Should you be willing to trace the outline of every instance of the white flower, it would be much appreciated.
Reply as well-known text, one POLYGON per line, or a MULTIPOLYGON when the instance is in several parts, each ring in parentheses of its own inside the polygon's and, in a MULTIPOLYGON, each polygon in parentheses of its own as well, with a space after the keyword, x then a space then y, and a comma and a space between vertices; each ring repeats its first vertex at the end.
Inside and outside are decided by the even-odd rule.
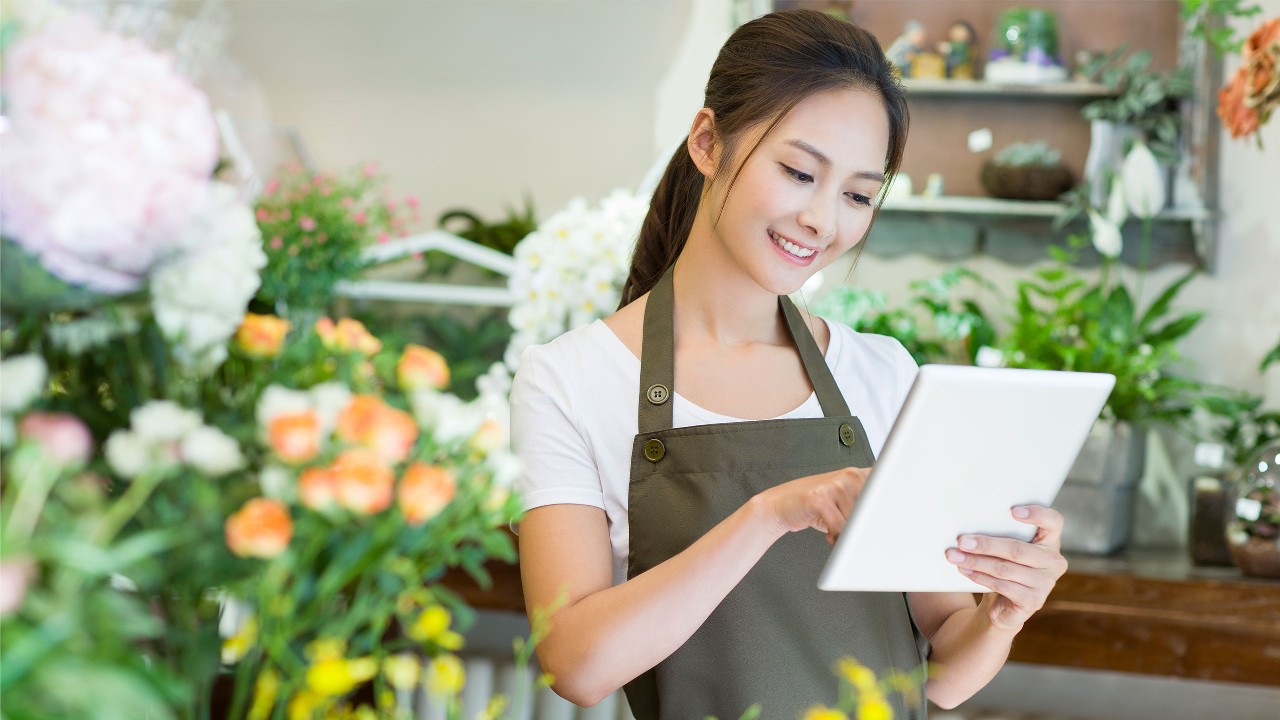
POLYGON ((236 441, 215 428, 208 426, 202 426, 188 433, 181 441, 181 455, 185 463, 212 477, 218 477, 240 469, 244 466, 244 458, 236 441))
POLYGON ((975 364, 980 367, 995 368, 1005 366, 1005 360, 1003 352, 996 348, 983 345, 978 351, 975 358, 975 364))
POLYGON ((258 272, 266 263, 259 230, 249 206, 240 200, 234 187, 215 182, 208 203, 188 227, 183 237, 186 252, 157 268, 151 279, 152 303, 157 321, 168 338, 177 343, 176 354, 182 363, 206 373, 217 367, 226 357, 225 346, 242 322, 246 306, 261 284, 258 272))
POLYGON ((352 395, 351 391, 346 385, 339 382, 327 382, 315 386, 310 389, 311 404, 315 409, 320 421, 322 436, 326 436, 336 427, 338 414, 349 405, 352 395))
POLYGON ((153 465, 153 444, 147 439, 135 432, 127 430, 119 430, 109 436, 104 447, 105 457, 112 470, 121 477, 131 479, 139 476, 148 471, 153 465))
POLYGON ((507 489, 511 488, 514 482, 523 470, 523 465, 517 456, 509 452, 500 450, 490 453, 486 458, 486 462, 491 471, 493 484, 497 487, 507 489))
POLYGON ((258 424, 265 432, 275 418, 281 415, 304 413, 313 409, 312 396, 305 391, 292 390, 278 385, 270 385, 265 389, 260 397, 256 412, 256 419, 258 424))
POLYGON ((1122 227, 1128 218, 1128 213, 1123 183, 1117 178, 1112 180, 1106 211, 1106 219, 1117 227, 1122 227))
POLYGON ((1108 258, 1114 259, 1120 255, 1123 246, 1123 242, 1119 227, 1109 221, 1094 210, 1090 209, 1088 213, 1090 224, 1093 244, 1099 253, 1108 258))
POLYGON ((178 442, 189 433, 202 425, 202 420, 199 413, 182 407, 172 401, 161 400, 150 402, 133 410, 130 415, 131 429, 149 442, 158 443, 178 442))
POLYGON ((1155 216, 1165 206, 1165 179, 1157 160, 1145 144, 1140 142, 1129 151, 1122 164, 1121 174, 1126 202, 1130 212, 1135 216, 1146 219, 1155 216))
POLYGON ((0 362, 0 412, 9 415, 22 411, 41 395, 47 378, 47 367, 43 358, 35 354, 23 354, 9 357, 0 362))
POLYGON ((502 363, 493 363, 487 373, 476 379, 477 390, 481 398, 499 398, 504 399, 508 397, 512 383, 512 377, 506 366, 502 363))
POLYGON ((410 399, 414 416, 420 426, 431 431, 435 438, 442 443, 451 443, 471 438, 485 420, 485 414, 482 407, 477 403, 465 403, 454 395, 428 390, 423 390, 413 394, 410 399))

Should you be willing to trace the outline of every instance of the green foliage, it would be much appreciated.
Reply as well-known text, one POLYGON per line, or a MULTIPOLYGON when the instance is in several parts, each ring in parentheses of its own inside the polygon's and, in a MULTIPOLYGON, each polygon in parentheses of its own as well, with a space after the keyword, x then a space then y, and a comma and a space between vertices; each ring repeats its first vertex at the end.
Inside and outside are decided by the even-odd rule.
POLYGON ((1181 126, 1178 101, 1190 97, 1194 90, 1191 68, 1183 67, 1168 73, 1150 71, 1151 51, 1141 50, 1128 54, 1128 47, 1123 46, 1092 61, 1082 71, 1085 76, 1100 82, 1118 93, 1116 97, 1093 101, 1083 108, 1082 113, 1087 120, 1103 120, 1132 125, 1143 134, 1152 152, 1163 162, 1174 162, 1177 157, 1177 144, 1181 126))
POLYGON ((406 317, 385 312, 383 306, 374 306, 355 315, 375 334, 382 338, 385 344, 392 347, 402 347, 409 343, 419 344, 439 352, 450 365, 450 383, 447 391, 467 401, 477 395, 476 380, 488 372, 494 363, 501 362, 513 332, 506 309, 477 308, 465 311, 456 308, 406 317))
POLYGON ((1235 31, 1230 25, 1230 18, 1248 18, 1262 13, 1262 8, 1256 5, 1245 5, 1246 0, 1182 0, 1181 18, 1190 24, 1192 36, 1206 40, 1219 55, 1239 51, 1243 41, 1235 37, 1235 31))
POLYGON ((983 310, 975 300, 954 298, 956 287, 966 281, 994 293, 995 287, 975 272, 962 268, 955 268, 934 279, 911 282, 912 297, 904 308, 888 308, 886 293, 844 286, 833 289, 813 305, 813 312, 845 324, 858 331, 890 336, 899 340, 918 363, 940 362, 972 364, 980 348, 995 344, 996 331, 983 310), (931 320, 932 328, 924 328, 916 318, 921 311, 931 320))
MULTIPOLYGON (((508 208, 505 218, 490 224, 471 211, 459 208, 446 211, 439 217, 437 224, 439 228, 488 248, 510 255, 518 243, 538 228, 531 199, 526 197, 523 209, 508 208)), ((440 252, 430 252, 426 256, 428 272, 431 276, 446 276, 456 264, 456 258, 440 252)))
POLYGON ((1023 167, 1027 166, 1050 167, 1055 167, 1059 165, 1061 160, 1060 152, 1043 141, 1037 141, 1029 143, 1014 143, 1004 148, 994 157, 993 161, 995 165, 1023 167))
POLYGON ((1174 312, 1171 305, 1182 288, 1198 273, 1193 269, 1163 290, 1151 304, 1142 310, 1123 283, 1110 283, 1107 270, 1099 282, 1090 282, 1073 266, 1082 240, 1077 238, 1074 249, 1053 248, 1054 264, 1019 282, 1010 329, 1001 346, 1010 367, 1109 373, 1116 376, 1116 384, 1103 414, 1114 419, 1144 425, 1160 421, 1179 422, 1190 416, 1201 384, 1174 374, 1171 369, 1180 358, 1175 344, 1195 328, 1203 314, 1197 311, 1174 312))

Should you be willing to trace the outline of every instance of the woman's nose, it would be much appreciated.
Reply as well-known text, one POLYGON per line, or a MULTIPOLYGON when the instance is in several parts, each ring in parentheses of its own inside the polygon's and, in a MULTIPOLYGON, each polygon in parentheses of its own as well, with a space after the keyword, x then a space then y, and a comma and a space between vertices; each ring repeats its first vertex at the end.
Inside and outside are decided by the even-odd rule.
POLYGON ((796 220, 803 227, 811 231, 817 238, 824 239, 834 236, 836 218, 834 203, 815 192, 811 196, 808 202, 796 220))

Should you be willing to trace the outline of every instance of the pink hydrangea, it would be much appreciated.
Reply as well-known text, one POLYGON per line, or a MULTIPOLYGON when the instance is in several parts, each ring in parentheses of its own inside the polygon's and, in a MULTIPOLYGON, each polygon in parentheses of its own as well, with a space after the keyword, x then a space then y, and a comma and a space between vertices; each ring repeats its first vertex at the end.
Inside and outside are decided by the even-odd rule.
POLYGON ((142 286, 151 267, 175 250, 194 211, 205 204, 218 154, 218 133, 206 96, 174 70, 170 59, 145 47, 141 42, 104 33, 85 16, 71 16, 21 39, 6 54, 2 79, 10 125, 3 137, 0 172, 5 179, 5 191, 0 197, 0 225, 4 234, 36 256, 48 270, 68 282, 106 293, 128 292, 142 286))

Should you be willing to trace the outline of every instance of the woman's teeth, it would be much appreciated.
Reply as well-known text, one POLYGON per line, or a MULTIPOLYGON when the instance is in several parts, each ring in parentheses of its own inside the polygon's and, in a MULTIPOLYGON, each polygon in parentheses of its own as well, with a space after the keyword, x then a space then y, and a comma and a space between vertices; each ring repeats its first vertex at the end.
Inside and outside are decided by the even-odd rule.
POLYGON ((769 235, 774 243, 790 254, 798 258, 806 258, 811 256, 817 251, 803 248, 769 231, 769 235))

